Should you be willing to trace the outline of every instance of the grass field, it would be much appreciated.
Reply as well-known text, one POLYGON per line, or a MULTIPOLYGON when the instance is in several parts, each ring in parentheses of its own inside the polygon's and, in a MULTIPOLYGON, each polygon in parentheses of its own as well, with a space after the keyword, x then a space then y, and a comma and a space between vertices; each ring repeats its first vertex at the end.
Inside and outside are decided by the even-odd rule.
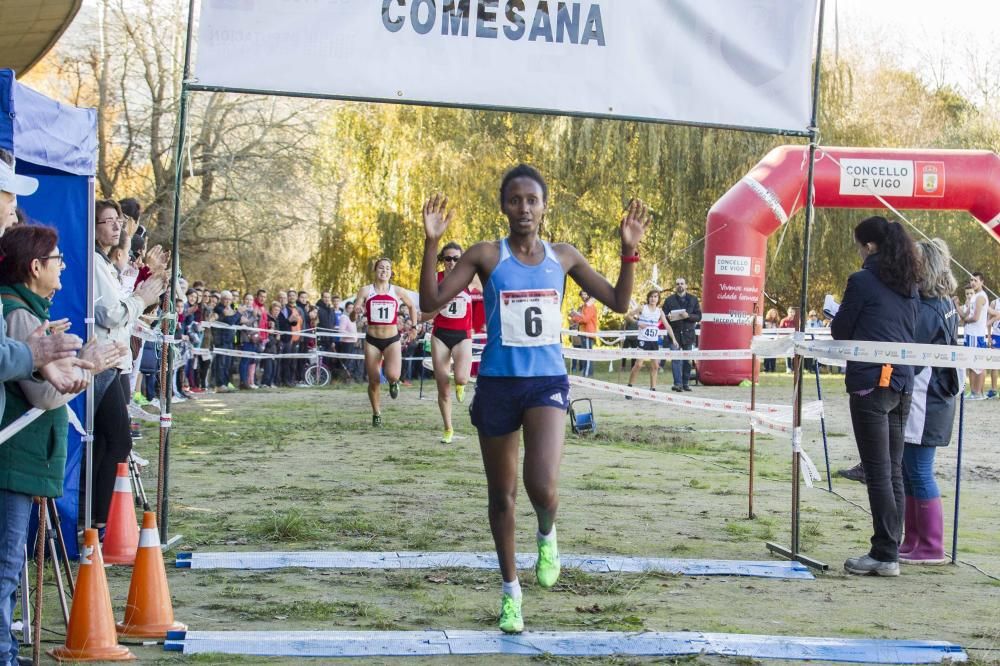
MULTIPOLYGON (((430 382, 421 402, 416 384, 382 407, 386 428, 373 431, 363 385, 207 396, 175 407, 172 441, 170 533, 184 535, 180 550, 425 550, 492 551, 478 443, 463 406, 456 406, 456 440, 450 445, 439 444, 440 422, 430 382)), ((689 630, 811 636, 940 639, 961 643, 976 663, 1000 663, 1000 582, 968 565, 906 568, 898 579, 859 578, 842 574, 843 559, 866 551, 871 527, 863 485, 834 479, 836 495, 819 488, 803 488, 801 550, 832 567, 813 581, 784 581, 731 577, 696 578, 655 575, 591 575, 567 570, 553 591, 538 589, 531 571, 521 574, 528 630, 689 630)), ((756 519, 747 519, 748 445, 746 419, 575 390, 573 397, 593 397, 598 433, 587 437, 568 435, 561 477, 560 548, 565 553, 728 559, 772 559, 763 542, 789 543, 790 445, 774 437, 757 437, 756 519)), ((168 576, 177 618, 195 630, 424 629, 494 629, 499 598, 498 571, 206 571, 174 569, 168 552, 168 576)), ((968 404, 959 557, 996 576, 1000 573, 1000 485, 999 402, 968 404)), ((841 377, 823 376, 831 460, 834 469, 852 464, 856 458, 841 377)), ((952 445, 939 456, 949 545, 956 447, 952 445)), ((155 647, 135 647, 142 660, 169 662, 247 662, 247 658, 187 657, 155 647)), ((763 377, 759 400, 790 404, 791 380, 783 375, 763 377)), ((518 550, 532 550, 535 528, 529 502, 521 492, 518 513, 518 550)), ((128 584, 129 569, 111 568, 109 578, 114 605, 120 616, 128 584)), ((805 449, 824 472, 818 421, 806 423, 805 449)), ((749 401, 749 388, 696 387, 695 395, 749 401)), ((138 450, 155 460, 155 431, 150 429, 138 450)), ((631 659, 579 660, 545 658, 552 663, 633 663, 631 659)), ((745 662, 731 659, 680 659, 689 663, 745 662)), ((47 611, 50 624, 59 613, 53 603, 47 611)), ((514 663, 525 659, 504 658, 489 663, 514 663)), ((462 661, 457 658, 433 658, 434 663, 462 661)), ((815 399, 815 386, 808 384, 807 399, 815 399)), ((288 660, 256 659, 254 663, 280 663, 288 660)))

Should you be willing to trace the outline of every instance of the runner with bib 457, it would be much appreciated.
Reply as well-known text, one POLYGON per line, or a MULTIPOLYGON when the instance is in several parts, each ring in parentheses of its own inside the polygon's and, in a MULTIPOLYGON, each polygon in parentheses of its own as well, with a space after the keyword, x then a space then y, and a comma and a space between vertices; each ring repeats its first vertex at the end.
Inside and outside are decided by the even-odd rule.
POLYGON ((543 242, 539 233, 547 210, 548 187, 538 170, 523 164, 505 173, 499 191, 501 212, 507 217, 510 232, 506 238, 474 244, 439 284, 436 273, 438 245, 453 218, 446 197, 434 194, 423 207, 425 242, 420 285, 421 309, 429 312, 451 301, 477 274, 482 281, 487 319, 487 341, 481 361, 471 413, 473 425, 477 428, 487 481, 489 520, 503 580, 499 629, 509 633, 522 632, 521 591, 516 572, 514 534, 520 431, 524 438, 523 482, 537 517, 538 559, 534 570, 540 587, 549 588, 556 583, 560 570, 555 524, 558 501, 558 476, 564 440, 569 384, 561 349, 562 303, 566 275, 570 275, 581 288, 620 314, 628 311, 640 243, 651 218, 646 204, 632 199, 620 223, 622 266, 615 286, 597 272, 572 244, 543 242))

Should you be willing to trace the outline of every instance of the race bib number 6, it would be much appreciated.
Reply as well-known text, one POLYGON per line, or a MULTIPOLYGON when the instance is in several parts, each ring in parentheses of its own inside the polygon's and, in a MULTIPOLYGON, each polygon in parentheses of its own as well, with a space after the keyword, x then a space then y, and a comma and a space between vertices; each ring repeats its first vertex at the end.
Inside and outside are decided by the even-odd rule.
POLYGON ((522 347, 529 347, 560 344, 560 332, 562 321, 559 292, 554 289, 541 289, 537 290, 513 290, 500 292, 501 337, 503 346, 522 347))

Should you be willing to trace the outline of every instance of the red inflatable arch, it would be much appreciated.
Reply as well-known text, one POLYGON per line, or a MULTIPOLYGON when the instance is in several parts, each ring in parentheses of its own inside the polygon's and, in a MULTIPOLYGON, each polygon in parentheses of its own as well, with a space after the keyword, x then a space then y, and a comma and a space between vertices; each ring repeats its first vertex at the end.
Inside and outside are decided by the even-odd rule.
MULTIPOLYGON (((784 146, 774 149, 712 207, 707 217, 700 349, 747 349, 752 336, 749 324, 754 302, 763 300, 767 238, 806 205, 808 147, 784 146)), ((815 175, 815 207, 838 208, 884 208, 872 191, 899 209, 963 210, 972 214, 995 240, 1000 240, 1000 157, 988 151, 824 148, 816 152, 815 175)), ((699 361, 699 376, 705 384, 730 386, 750 377, 750 360, 699 361)))

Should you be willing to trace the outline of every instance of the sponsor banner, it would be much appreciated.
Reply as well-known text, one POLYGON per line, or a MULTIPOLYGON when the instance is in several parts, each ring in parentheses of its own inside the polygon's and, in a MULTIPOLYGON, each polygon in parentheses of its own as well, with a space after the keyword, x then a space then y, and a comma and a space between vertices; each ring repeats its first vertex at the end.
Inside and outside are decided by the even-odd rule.
POLYGON ((1000 369, 1000 350, 992 349, 910 343, 896 343, 846 340, 807 340, 797 334, 791 337, 766 339, 761 336, 753 338, 751 348, 758 356, 785 356, 797 353, 803 356, 825 360, 907 365, 923 367, 949 367, 959 369, 971 368, 984 369, 1000 369))
POLYGON ((749 326, 753 323, 754 318, 754 314, 750 312, 714 313, 703 312, 701 321, 710 323, 749 326))
POLYGON ((750 276, 752 262, 751 257, 743 256, 717 255, 715 259, 715 273, 718 275, 727 275, 750 276))
POLYGON ((379 101, 504 109, 804 132, 810 120, 811 65, 814 54, 817 0, 765 0, 754 2, 723 0, 409 0, 201 0, 194 82, 199 86, 379 101))
POLYGON ((842 195, 908 197, 943 197, 945 193, 945 163, 940 161, 921 161, 877 159, 843 158, 840 161, 840 188, 838 192, 842 195))

